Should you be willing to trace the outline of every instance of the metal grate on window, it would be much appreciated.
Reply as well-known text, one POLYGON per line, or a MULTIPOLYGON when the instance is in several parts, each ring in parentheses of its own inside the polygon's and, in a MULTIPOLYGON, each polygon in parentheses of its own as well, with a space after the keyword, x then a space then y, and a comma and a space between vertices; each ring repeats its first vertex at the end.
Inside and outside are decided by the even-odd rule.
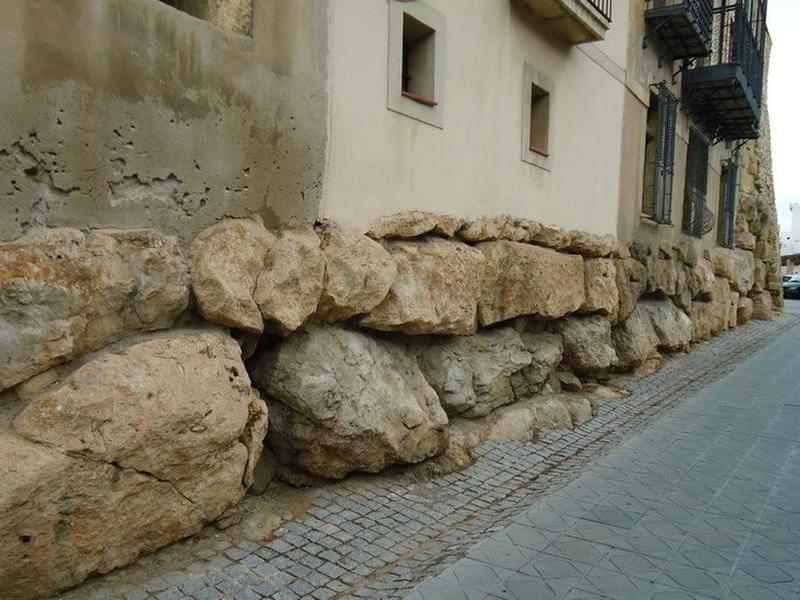
POLYGON ((687 157, 685 194, 683 208, 683 232, 693 236, 699 238, 712 230, 714 225, 714 215, 706 206, 709 148, 708 144, 696 130, 690 129, 687 157))
POLYGON ((657 222, 667 224, 671 223, 672 189, 672 184, 674 172, 674 158, 677 116, 677 110, 679 101, 664 82, 655 85, 654 100, 657 104, 656 127, 654 138, 650 143, 654 144, 654 152, 649 152, 646 158, 643 203, 643 212, 657 222))
POLYGON ((733 248, 735 244, 736 197, 738 178, 738 166, 735 158, 730 160, 723 174, 721 195, 719 209, 719 217, 717 239, 718 244, 725 247, 733 248))

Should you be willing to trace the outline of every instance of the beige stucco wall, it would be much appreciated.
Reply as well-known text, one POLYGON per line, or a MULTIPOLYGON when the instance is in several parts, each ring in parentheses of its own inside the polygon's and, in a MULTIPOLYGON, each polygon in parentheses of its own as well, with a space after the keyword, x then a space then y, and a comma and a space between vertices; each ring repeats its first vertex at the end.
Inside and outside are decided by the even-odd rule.
POLYGON ((387 110, 387 45, 389 1, 338 0, 333 4, 331 34, 331 82, 330 145, 321 210, 322 215, 364 227, 374 216, 411 209, 426 209, 469 217, 505 213, 534 218, 547 223, 599 233, 617 233, 617 224, 627 32, 628 0, 616 0, 612 25, 604 42, 573 46, 556 36, 518 0, 425 0, 446 17, 446 50, 444 82, 444 125, 441 129, 387 110), (555 84, 551 99, 551 172, 522 161, 520 155, 523 65, 526 61, 555 84))
MULTIPOLYGON (((640 239, 656 247, 660 241, 689 242, 699 249, 713 247, 717 241, 716 220, 712 231, 699 240, 682 232, 683 206, 690 119, 683 104, 679 105, 672 197, 672 225, 657 225, 641 216, 646 118, 649 101, 649 86, 665 80, 675 95, 681 97, 681 76, 672 77, 681 63, 658 58, 666 53, 657 38, 651 38, 646 49, 642 49, 642 40, 646 30, 644 18, 645 2, 631 2, 629 8, 628 48, 623 126, 623 157, 620 174, 619 217, 617 236, 622 241, 640 239)), ((721 161, 731 155, 724 142, 709 147, 709 164, 707 198, 707 207, 717 216, 720 189, 721 161)))
POLYGON ((262 215, 268 225, 316 219, 327 132, 328 0, 254 0, 251 36, 235 33, 190 16, 156 0, 3 0, 0 4, 0 192, 0 239, 10 239, 33 225, 96 227, 153 227, 186 238, 223 216, 262 215))

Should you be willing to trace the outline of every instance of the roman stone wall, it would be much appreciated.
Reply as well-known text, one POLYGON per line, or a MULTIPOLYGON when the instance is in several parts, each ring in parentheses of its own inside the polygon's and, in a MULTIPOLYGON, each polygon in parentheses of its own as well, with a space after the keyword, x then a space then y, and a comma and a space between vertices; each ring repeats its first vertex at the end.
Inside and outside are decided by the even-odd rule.
POLYGON ((194 236, 187 250, 177 237, 152 230, 39 228, 0 246, 0 545, 0 587, 7 598, 38 598, 133 561, 137 556, 196 532, 235 505, 252 483, 257 462, 291 485, 310 485, 360 472, 376 473, 393 465, 424 463, 452 469, 469 463, 469 449, 487 439, 534 440, 542 428, 568 428, 592 418, 596 403, 621 392, 602 385, 615 372, 655 369, 665 357, 753 318, 771 318, 771 294, 760 285, 759 258, 747 249, 717 249, 700 256, 665 243, 656 252, 640 242, 620 247, 615 240, 505 216, 466 222, 451 216, 414 212, 379 218, 365 235, 331 221, 270 232, 259 218, 223 220, 194 236))

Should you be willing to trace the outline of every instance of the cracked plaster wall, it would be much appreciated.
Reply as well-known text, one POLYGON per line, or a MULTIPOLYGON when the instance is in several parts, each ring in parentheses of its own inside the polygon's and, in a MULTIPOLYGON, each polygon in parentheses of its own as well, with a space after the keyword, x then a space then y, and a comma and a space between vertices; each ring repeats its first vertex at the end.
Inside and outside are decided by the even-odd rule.
POLYGON ((224 216, 261 215, 268 227, 309 222, 317 217, 326 140, 327 12, 327 0, 254 0, 251 36, 222 29, 154 0, 10 0, 0 3, 0 153, 0 240, 12 239, 33 226, 118 227, 152 227, 188 240, 196 233, 224 216))

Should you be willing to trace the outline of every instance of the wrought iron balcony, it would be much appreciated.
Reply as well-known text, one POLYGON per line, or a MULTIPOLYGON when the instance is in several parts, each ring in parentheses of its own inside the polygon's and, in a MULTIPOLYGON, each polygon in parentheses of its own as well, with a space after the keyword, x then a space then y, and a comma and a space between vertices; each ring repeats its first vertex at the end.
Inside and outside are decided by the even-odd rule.
POLYGON ((647 9, 645 13, 645 19, 648 25, 647 37, 657 34, 665 46, 670 56, 674 59, 694 58, 707 56, 711 51, 711 31, 713 0, 647 0, 647 9))
POLYGON ((562 37, 574 44, 603 40, 611 22, 613 0, 522 0, 536 15, 542 24, 546 25, 562 37))
POLYGON ((701 124, 715 141, 758 138, 761 113, 761 102, 764 67, 764 51, 766 40, 766 0, 722 0, 721 5, 712 10, 712 51, 708 56, 693 63, 683 72, 683 99, 697 122, 701 124))

